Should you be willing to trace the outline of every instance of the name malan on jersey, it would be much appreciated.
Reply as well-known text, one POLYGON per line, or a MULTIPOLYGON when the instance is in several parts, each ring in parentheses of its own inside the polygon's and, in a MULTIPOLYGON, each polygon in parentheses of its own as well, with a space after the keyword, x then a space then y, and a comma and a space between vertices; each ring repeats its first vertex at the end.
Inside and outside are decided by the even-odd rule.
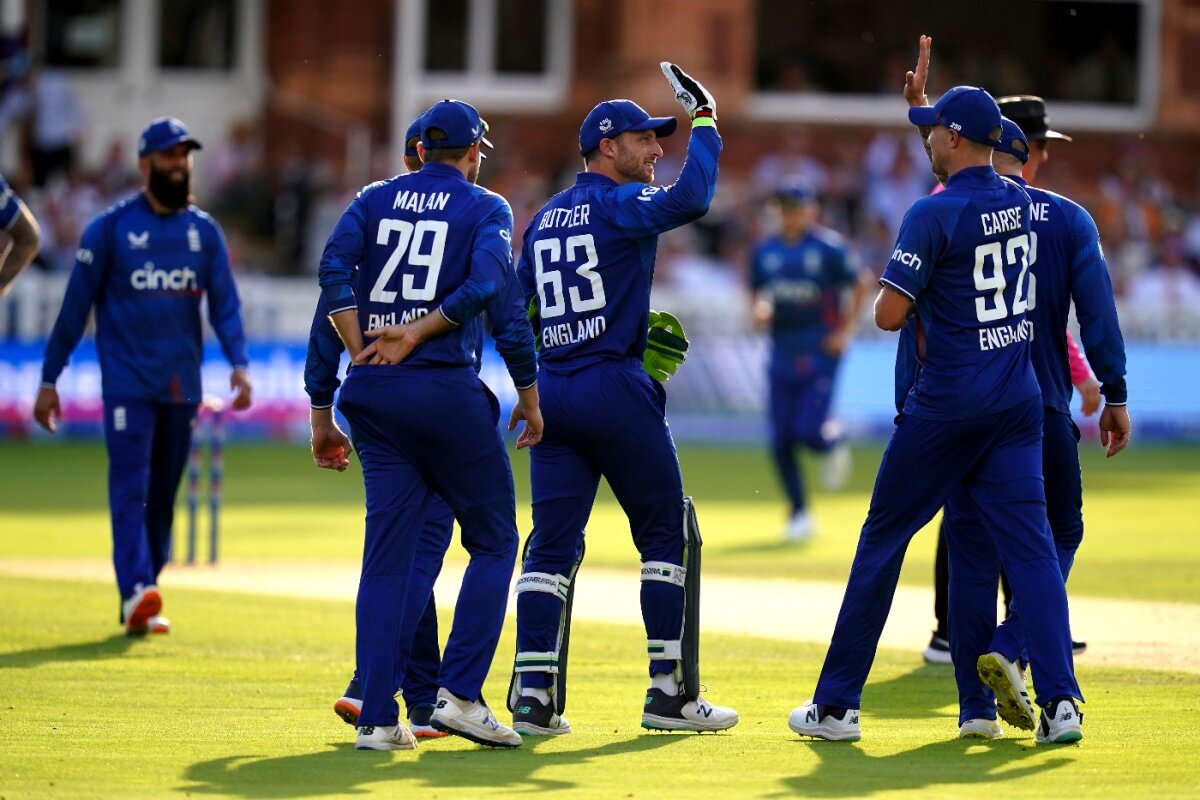
POLYGON ((984 234, 988 236, 999 233, 1021 230, 1022 226, 1020 206, 980 214, 984 234))
POLYGON ((606 319, 602 316, 594 316, 578 320, 573 323, 561 323, 544 327, 541 332, 542 342, 542 347, 546 349, 570 344, 595 338, 604 333, 606 329, 606 319))
POLYGON ((429 193, 406 190, 397 191, 393 204, 393 210, 404 210, 419 213, 434 210, 445 210, 452 193, 446 192, 429 193))

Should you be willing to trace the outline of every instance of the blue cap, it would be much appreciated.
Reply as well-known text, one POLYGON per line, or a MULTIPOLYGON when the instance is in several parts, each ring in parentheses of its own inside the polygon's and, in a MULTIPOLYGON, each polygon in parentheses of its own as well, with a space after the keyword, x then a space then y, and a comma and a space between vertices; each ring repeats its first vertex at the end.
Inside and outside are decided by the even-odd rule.
POLYGON ((420 138, 421 134, 421 127, 423 114, 417 116, 408 127, 405 134, 404 143, 404 156, 411 158, 418 158, 419 154, 414 143, 412 147, 407 146, 414 138, 420 138))
POLYGON ((814 185, 806 180, 798 178, 789 178, 782 182, 774 192, 774 197, 781 202, 797 204, 818 202, 819 194, 814 185))
POLYGON ((908 118, 911 123, 918 126, 942 125, 973 141, 994 146, 998 141, 992 137, 992 132, 1001 125, 1001 113, 996 102, 989 93, 980 88, 968 86, 956 86, 945 93, 933 107, 924 106, 908 108, 908 118))
POLYGON ((654 130, 657 137, 662 138, 670 135, 675 132, 678 123, 674 117, 652 117, 634 102, 626 99, 615 99, 599 103, 586 116, 580 129, 579 138, 580 155, 585 155, 598 147, 602 138, 612 139, 624 132, 654 130))
POLYGON ((182 143, 190 145, 191 149, 202 149, 201 143, 192 136, 182 121, 173 117, 161 117, 152 121, 142 133, 139 139, 138 152, 139 157, 144 156, 149 153, 163 151, 182 143))
POLYGON ((422 143, 426 149, 445 149, 467 147, 481 141, 488 146, 493 146, 484 136, 488 129, 487 123, 483 121, 476 109, 468 103, 451 99, 444 99, 430 107, 419 117, 422 143), (448 135, 446 139, 434 142, 429 139, 428 132, 433 128, 438 128, 448 135))
POLYGON ((1001 117, 1001 124, 1002 128, 1000 142, 994 146, 995 151, 1010 154, 1018 159, 1023 163, 1027 163, 1029 156, 1029 144, 1025 134, 1017 123, 1006 117, 1001 117))

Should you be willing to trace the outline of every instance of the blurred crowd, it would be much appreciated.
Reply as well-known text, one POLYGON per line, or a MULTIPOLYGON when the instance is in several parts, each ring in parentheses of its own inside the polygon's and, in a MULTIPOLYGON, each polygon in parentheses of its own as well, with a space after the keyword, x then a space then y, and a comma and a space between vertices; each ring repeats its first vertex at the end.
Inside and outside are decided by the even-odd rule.
MULTIPOLYGON (((904 130, 887 130, 856 139, 832 133, 801 133, 799 129, 756 159, 724 166, 713 210, 703 220, 662 237, 656 286, 680 294, 740 296, 745 292, 748 253, 756 240, 773 229, 772 189, 783 181, 802 177, 821 191, 824 223, 848 238, 864 263, 878 273, 886 263, 906 208, 935 185, 920 138, 904 130)), ((1082 202, 1098 223, 1128 336, 1145 339, 1200 340, 1200 179, 1187 182, 1191 189, 1179 192, 1164 175, 1151 150, 1133 141, 1103 174, 1083 176, 1070 168, 1069 144, 1057 150, 1041 184, 1082 202)), ((357 189, 346 180, 343 167, 284 143, 275 145, 268 159, 260 123, 248 120, 234 124, 220 140, 208 142, 197 156, 194 180, 200 205, 218 218, 226 232, 235 266, 244 273, 305 276, 316 272, 325 237, 357 189)), ((32 72, 18 90, 6 92, 0 104, 0 135, 21 134, 16 163, 0 167, 42 223, 45 246, 34 268, 53 273, 69 272, 83 227, 97 213, 139 186, 133 142, 112 142, 101 164, 81 164, 76 149, 88 125, 66 81, 50 71, 32 72)), ((568 142, 555 158, 522 150, 519 138, 501 136, 480 180, 510 200, 518 234, 547 197, 569 184, 580 165, 568 142)), ((670 182, 681 166, 671 147, 656 169, 658 183, 670 182)), ((388 175, 388 153, 379 151, 371 166, 373 176, 388 175)))

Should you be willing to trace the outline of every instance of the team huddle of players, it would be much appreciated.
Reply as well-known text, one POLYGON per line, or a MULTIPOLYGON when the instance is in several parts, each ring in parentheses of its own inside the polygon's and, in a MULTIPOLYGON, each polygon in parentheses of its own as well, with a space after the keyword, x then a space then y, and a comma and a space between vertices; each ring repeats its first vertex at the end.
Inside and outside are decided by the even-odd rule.
MULTIPOLYGON (((343 471, 353 449, 362 464, 366 509, 363 564, 356 605, 356 671, 334 711, 356 727, 358 749, 414 749, 419 737, 458 735, 487 746, 517 747, 525 736, 570 734, 565 712, 574 577, 584 558, 585 530, 602 476, 626 513, 639 558, 649 686, 641 703, 643 728, 717 732, 737 725, 738 712, 706 701, 699 682, 700 532, 666 419, 664 382, 685 361, 688 342, 679 319, 649 307, 658 235, 704 216, 716 192, 721 144, 713 95, 679 67, 663 61, 662 72, 691 123, 686 160, 674 184, 655 187, 655 164, 678 123, 621 98, 598 103, 578 132, 583 171, 535 215, 514 258, 512 212, 504 198, 477 185, 489 128, 473 105, 448 98, 414 119, 404 141, 407 173, 370 184, 347 206, 324 246, 305 371, 315 464, 343 471), (530 453, 533 524, 516 581, 517 643, 508 698, 512 727, 502 724, 480 694, 501 634, 518 547, 515 493, 495 396, 478 377, 485 320, 518 394, 507 428, 530 453), (456 520, 469 558, 444 652, 440 653, 433 590, 456 520), (334 397, 351 435, 333 420, 334 397), (344 380, 339 379, 342 351, 352 359, 344 380)), ((878 327, 903 331, 897 361, 897 423, 882 460, 837 625, 812 700, 793 710, 788 725, 801 736, 858 740, 861 698, 909 539, 943 507, 950 566, 948 640, 960 696, 960 736, 1000 737, 998 717, 1048 743, 1078 741, 1083 733, 1064 585, 1083 531, 1065 330, 1070 303, 1077 304, 1082 343, 1103 391, 1102 438, 1112 456, 1128 443, 1123 347, 1096 227, 1082 207, 1024 182, 1021 166, 1045 155, 984 89, 955 86, 930 107, 924 93, 931 41, 923 36, 917 68, 906 77, 905 95, 944 190, 915 202, 905 218, 873 308, 878 327), (1013 591, 1011 615, 997 626, 995 596, 1002 567, 1013 591), (1025 686, 1026 662, 1037 680, 1036 705, 1025 686)), ((244 342, 224 241, 213 219, 190 203, 191 152, 201 146, 178 120, 163 118, 148 126, 139 147, 144 189, 88 226, 48 350, 34 416, 51 431, 59 412, 54 384, 96 307, 121 623, 130 635, 169 631, 156 581, 169 552, 171 513, 199 395, 201 297, 231 366, 236 408, 251 403, 244 342)), ((758 248, 751 267, 756 319, 773 333, 770 405, 775 459, 792 505, 788 537, 801 541, 813 531, 792 449, 799 443, 824 454, 844 473, 845 448, 827 423, 837 365, 874 281, 835 235, 816 224, 816 193, 791 182, 778 193, 783 230, 758 248)), ((21 204, 3 187, 0 212, 21 204)))

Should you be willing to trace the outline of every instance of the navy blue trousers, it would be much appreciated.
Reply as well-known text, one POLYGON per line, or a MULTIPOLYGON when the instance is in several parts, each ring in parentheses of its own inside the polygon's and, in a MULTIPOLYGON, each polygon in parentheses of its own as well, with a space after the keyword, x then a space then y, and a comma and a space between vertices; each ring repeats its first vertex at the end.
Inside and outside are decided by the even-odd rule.
MULTIPOLYGON (((1029 609, 1024 625, 1039 678, 1039 695, 1080 697, 1072 666, 1066 594, 1046 519, 1042 471, 1042 410, 1040 396, 998 413, 974 419, 954 421, 926 420, 901 414, 883 457, 831 643, 814 695, 815 703, 860 709, 861 695, 894 595, 904 554, 912 536, 934 516, 954 492, 961 489, 989 522, 988 529, 1016 594, 1029 609)), ((994 575, 991 596, 977 608, 952 602, 951 622, 984 614, 988 605, 995 620, 994 575)))
MULTIPOLYGON (((577 557, 601 477, 605 477, 628 519, 633 540, 642 560, 682 564, 683 540, 682 478, 677 454, 665 417, 665 393, 661 385, 648 376, 637 361, 605 362, 564 377, 541 371, 538 385, 545 430, 542 442, 531 450, 531 480, 533 527, 524 571, 566 575, 577 557)), ((562 604, 554 594, 532 591, 517 595, 517 645, 520 652, 549 652, 555 650, 562 604)), ((681 639, 683 620, 683 588, 660 581, 642 581, 640 599, 647 639, 670 641, 681 639)), ((522 687, 548 687, 553 679, 551 673, 522 673, 522 687)), ((675 660, 651 660, 649 674, 672 672, 675 660)))
POLYGON ((105 438, 109 461, 108 484, 113 546, 113 558, 119 592, 123 600, 133 596, 137 586, 154 584, 170 555, 172 525, 177 491, 188 457, 197 406, 105 397, 105 438))
POLYGON ((441 495, 459 522, 462 544, 470 555, 438 679, 442 687, 462 697, 478 698, 500 637, 517 546, 514 492, 510 464, 497 426, 498 404, 470 367, 440 368, 396 366, 354 367, 341 388, 337 407, 348 420, 363 469, 367 510, 362 571, 356 605, 357 636, 356 657, 363 690, 362 726, 397 724, 399 710, 393 696, 398 680, 403 684, 409 642, 402 634, 406 618, 419 619, 426 606, 410 609, 415 561, 432 494, 441 495))
POLYGON ((817 351, 802 358, 798 371, 785 374, 772 373, 769 377, 769 402, 771 426, 771 454, 793 514, 806 509, 806 495, 803 476, 795 450, 802 446, 819 453, 827 453, 839 440, 830 434, 826 425, 834 392, 836 375, 840 360, 817 351))

